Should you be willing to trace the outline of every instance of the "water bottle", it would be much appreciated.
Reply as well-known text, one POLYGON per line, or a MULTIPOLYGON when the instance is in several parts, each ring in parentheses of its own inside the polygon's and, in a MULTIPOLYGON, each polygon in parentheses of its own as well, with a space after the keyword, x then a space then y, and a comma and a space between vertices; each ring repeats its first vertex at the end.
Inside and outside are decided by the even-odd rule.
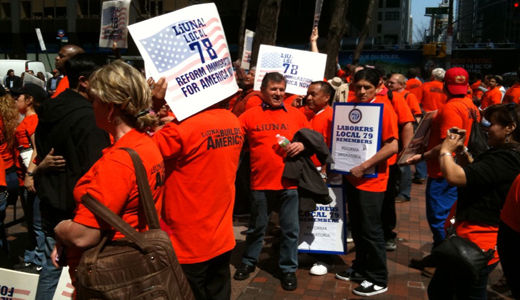
POLYGON ((291 143, 286 137, 279 134, 277 134, 276 137, 278 143, 280 147, 284 149, 291 143))

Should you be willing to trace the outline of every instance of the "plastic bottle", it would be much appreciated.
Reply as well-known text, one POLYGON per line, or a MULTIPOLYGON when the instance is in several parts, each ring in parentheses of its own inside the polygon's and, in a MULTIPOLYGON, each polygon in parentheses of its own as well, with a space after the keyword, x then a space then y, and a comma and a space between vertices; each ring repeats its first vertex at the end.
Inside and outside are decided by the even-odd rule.
POLYGON ((277 134, 276 137, 277 141, 281 148, 285 149, 291 142, 284 136, 277 134))

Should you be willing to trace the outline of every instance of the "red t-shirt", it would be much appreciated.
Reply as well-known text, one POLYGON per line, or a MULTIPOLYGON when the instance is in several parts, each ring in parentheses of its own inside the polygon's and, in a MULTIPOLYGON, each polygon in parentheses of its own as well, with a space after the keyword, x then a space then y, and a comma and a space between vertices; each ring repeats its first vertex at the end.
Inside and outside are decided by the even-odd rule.
MULTIPOLYGON (((455 127, 466 130, 466 138, 463 144, 467 145, 471 132, 471 128, 473 121, 470 109, 475 111, 477 116, 477 121, 480 121, 480 116, 477 108, 469 98, 465 97, 466 98, 454 98, 449 100, 438 112, 433 120, 428 147, 429 150, 440 144, 447 134, 448 129, 455 127)), ((443 177, 440 168, 438 157, 433 157, 427 161, 428 176, 432 178, 439 178, 443 177)))
POLYGON ((420 101, 423 109, 427 112, 437 110, 443 107, 446 102, 447 97, 443 90, 443 83, 434 79, 433 81, 427 82, 422 85, 422 100, 420 101))
POLYGON ((423 92, 422 87, 422 82, 416 78, 411 78, 407 80, 405 89, 415 95, 416 97, 419 102, 421 101, 423 92))
POLYGON ((247 111, 239 117, 241 125, 248 139, 251 158, 251 189, 256 190, 271 190, 296 189, 296 183, 282 178, 284 167, 284 159, 286 152, 277 143, 276 135, 279 134, 286 137, 287 139, 292 140, 295 133, 302 128, 311 128, 304 114, 294 107, 288 106, 284 108, 272 109, 265 109, 261 105, 247 111))
POLYGON ((224 109, 207 109, 180 122, 175 120, 167 124, 153 136, 165 161, 167 178, 166 179, 163 212, 164 230, 168 232, 180 264, 190 264, 204 262, 233 249, 235 245, 232 217, 235 195, 235 180, 240 154, 244 139, 240 123, 235 115, 224 109))
POLYGON ((22 121, 17 127, 15 133, 17 143, 18 147, 25 149, 31 147, 30 136, 34 135, 38 122, 38 118, 37 114, 33 114, 25 117, 22 121))
POLYGON ((64 76, 59 82, 57 87, 55 91, 52 95, 51 98, 56 98, 57 96, 68 88, 69 88, 69 81, 67 76, 64 76))
POLYGON ((483 95, 481 102, 480 109, 484 110, 486 108, 493 105, 500 104, 502 99, 502 94, 498 86, 488 91, 483 95))
MULTIPOLYGON (((376 166, 377 172, 377 178, 367 178, 363 177, 359 179, 351 175, 346 176, 347 180, 358 189, 361 190, 373 192, 382 192, 386 191, 389 171, 389 159, 385 160, 376 166)), ((399 132, 398 134, 397 116, 391 105, 385 97, 378 97, 371 103, 383 103, 383 115, 381 127, 381 146, 386 141, 393 139, 398 139, 399 132)))
POLYGON ((502 102, 503 103, 513 103, 520 104, 520 83, 516 83, 507 90, 502 102))
MULTIPOLYGON (((310 121, 311 128, 316 131, 323 135, 326 144, 330 149, 331 143, 331 130, 333 114, 333 108, 327 105, 313 117, 310 121)), ((315 166, 322 166, 322 165, 314 154, 311 158, 315 166)))
POLYGON ((504 223, 512 229, 519 233, 520 233, 520 176, 519 174, 512 184, 510 188, 503 207, 502 208, 500 218, 504 223))
POLYGON ((9 149, 8 146, 7 142, 5 139, 4 131, 5 131, 3 120, 0 116, 0 155, 3 160, 4 164, 4 167, 6 170, 10 168, 14 165, 14 160, 13 156, 14 156, 13 150, 9 149))

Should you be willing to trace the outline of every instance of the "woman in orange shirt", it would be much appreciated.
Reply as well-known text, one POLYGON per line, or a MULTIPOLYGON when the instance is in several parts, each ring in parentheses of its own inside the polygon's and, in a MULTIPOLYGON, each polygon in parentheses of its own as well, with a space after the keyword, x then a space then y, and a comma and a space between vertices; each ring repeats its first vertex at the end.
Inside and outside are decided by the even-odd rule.
MULTIPOLYGON (((58 249, 67 246, 67 257, 73 283, 75 282, 74 270, 84 249, 95 245, 100 242, 102 230, 115 231, 95 216, 81 203, 81 198, 88 193, 122 218, 126 222, 139 231, 146 231, 146 226, 139 205, 139 195, 133 163, 128 153, 121 148, 132 148, 139 154, 145 168, 157 211, 160 213, 163 195, 164 163, 158 148, 146 132, 157 123, 157 119, 149 113, 151 105, 151 93, 145 80, 137 70, 122 61, 116 61, 94 72, 89 79, 89 98, 92 102, 97 126, 113 135, 114 143, 103 151, 103 155, 77 183, 74 192, 76 207, 74 219, 61 221, 55 228, 57 243, 52 255, 53 263, 57 266, 58 249)), ((116 231, 113 238, 118 239, 124 236, 116 231)))
POLYGON ((361 285, 353 290, 354 295, 369 296, 387 292, 388 273, 386 265, 386 251, 381 216, 384 194, 387 186, 389 170, 387 160, 398 151, 398 134, 397 117, 390 103, 384 98, 375 98, 380 81, 380 74, 375 70, 369 68, 356 72, 352 85, 355 91, 356 97, 353 102, 366 103, 383 103, 383 114, 381 127, 381 147, 374 155, 364 162, 350 170, 350 174, 346 178, 344 185, 348 207, 349 216, 352 228, 352 236, 356 245, 356 257, 351 268, 336 274, 336 278, 344 280, 362 281, 361 285), (364 172, 375 166, 378 173, 376 178, 370 178, 364 177, 364 172))

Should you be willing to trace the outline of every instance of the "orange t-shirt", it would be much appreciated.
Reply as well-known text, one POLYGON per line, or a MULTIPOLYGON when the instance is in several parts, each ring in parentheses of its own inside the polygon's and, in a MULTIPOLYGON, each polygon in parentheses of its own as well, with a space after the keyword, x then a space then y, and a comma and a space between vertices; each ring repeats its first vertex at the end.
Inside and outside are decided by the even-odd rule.
POLYGON ((414 117, 415 116, 422 115, 422 112, 418 101, 416 97, 413 93, 404 90, 401 92, 395 92, 393 93, 398 93, 402 95, 409 107, 414 117))
POLYGON ((500 218, 502 222, 503 222, 512 229, 520 233, 520 217, 519 219, 520 213, 520 175, 518 175, 512 184, 510 188, 504 204, 501 211, 500 218))
POLYGON ((0 157, 0 185, 1 187, 5 187, 7 186, 6 181, 6 174, 3 160, 1 156, 0 157))
POLYGON ((502 102, 503 103, 513 103, 520 104, 520 83, 516 83, 507 90, 502 102))
POLYGON ((244 98, 245 104, 246 102, 245 109, 246 111, 254 107, 262 106, 260 105, 264 102, 263 101, 261 97, 261 92, 257 91, 255 91, 250 93, 244 98))
POLYGON ((59 82, 57 87, 55 91, 52 95, 51 98, 55 98, 61 93, 67 89, 69 88, 69 81, 67 76, 64 76, 59 82))
POLYGON ((486 108, 493 105, 500 104, 502 99, 502 94, 498 86, 488 91, 483 95, 481 102, 480 109, 484 110, 486 108))
POLYGON ((407 80, 405 89, 415 95, 417 100, 420 101, 422 98, 422 84, 423 84, 419 79, 415 78, 412 78, 407 80))
MULTIPOLYGON (((490 249, 495 249, 497 242, 498 227, 489 225, 480 225, 465 221, 460 222, 456 222, 455 226, 457 235, 463 238, 465 238, 473 242, 477 245, 482 249, 486 251, 490 249)), ((495 251, 492 259, 488 262, 488 266, 499 261, 498 251, 495 251)))
POLYGON ((296 98, 301 97, 298 95, 294 94, 290 94, 286 93, 285 95, 284 104, 286 106, 293 106, 292 104, 296 98))
POLYGON ((244 139, 240 123, 235 115, 224 109, 207 109, 182 121, 174 120, 155 133, 153 137, 165 161, 167 175, 162 217, 164 222, 163 230, 169 233, 180 264, 192 264, 206 261, 233 249, 235 245, 232 217, 235 195, 235 180, 240 154, 244 139))
POLYGON ((311 128, 304 114, 297 109, 291 106, 286 106, 283 108, 271 109, 258 106, 247 111, 239 117, 241 125, 248 139, 251 158, 251 190, 271 190, 296 189, 296 183, 282 178, 283 171, 285 166, 284 162, 285 152, 277 143, 276 135, 279 134, 286 137, 287 139, 292 140, 295 133, 302 128, 311 128))
POLYGON ((3 160, 4 164, 4 167, 6 170, 10 168, 14 165, 14 160, 13 156, 14 156, 13 150, 8 149, 7 141, 5 140, 3 119, 0 116, 0 155, 3 160))
MULTIPOLYGON (((473 121, 471 114, 470 109, 475 111, 477 116, 477 121, 480 121, 480 116, 477 108, 469 98, 465 97, 466 98, 454 98, 449 100, 437 113, 433 121, 427 150, 430 150, 442 142, 446 137, 448 129, 455 127, 466 130, 466 138, 463 144, 467 145, 471 134, 471 128, 473 121)), ((433 157, 427 161, 428 176, 432 178, 439 178, 443 177, 440 168, 438 157, 433 157)))
POLYGON ((443 107, 447 100, 447 96, 443 90, 443 83, 434 79, 433 81, 427 82, 422 85, 422 98, 421 103, 422 107, 426 112, 438 110, 443 107))
MULTIPOLYGON (((377 178, 357 178, 351 175, 346 175, 347 180, 358 189, 361 190, 373 192, 382 192, 386 191, 389 171, 389 158, 376 166, 377 174, 377 178)), ((381 147, 384 142, 393 139, 398 139, 398 133, 397 116, 388 100, 383 97, 377 97, 372 103, 383 103, 383 114, 381 126, 381 147)))
POLYGON ((298 108, 306 117, 309 122, 315 115, 316 114, 305 105, 298 108))
MULTIPOLYGON (((333 109, 328 105, 316 114, 314 116, 310 121, 311 128, 315 131, 319 132, 324 138, 326 144, 330 149, 331 143, 331 132, 333 113, 333 109)), ((321 162, 317 158, 314 154, 311 158, 315 166, 322 166, 321 162)))
POLYGON ((22 149, 31 148, 30 136, 34 135, 38 122, 38 118, 37 114, 33 114, 25 117, 22 121, 17 127, 15 133, 16 138, 18 147, 21 147, 22 149))
POLYGON ((481 86, 482 82, 483 81, 479 80, 475 82, 470 86, 472 93, 472 97, 477 99, 480 100, 481 100, 484 93, 483 91, 478 88, 481 86))

